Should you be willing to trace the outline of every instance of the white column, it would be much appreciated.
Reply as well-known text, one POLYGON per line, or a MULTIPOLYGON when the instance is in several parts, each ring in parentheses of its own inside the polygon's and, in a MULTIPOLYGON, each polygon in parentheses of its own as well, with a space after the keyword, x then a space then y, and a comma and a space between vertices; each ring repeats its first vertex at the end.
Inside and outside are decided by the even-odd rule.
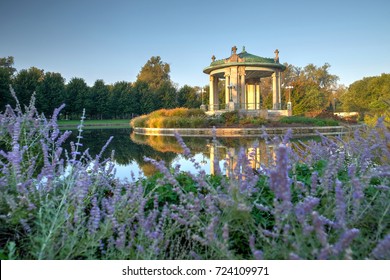
POLYGON ((234 103, 235 104, 239 103, 238 96, 238 67, 231 67, 230 72, 231 70, 230 77, 230 82, 233 86, 231 90, 232 96, 232 100, 234 103))
POLYGON ((214 101, 215 96, 214 91, 215 93, 214 84, 214 76, 210 75, 210 80, 209 87, 210 85, 209 96, 209 111, 214 111, 214 109, 215 99, 214 101))
POLYGON ((239 101, 240 105, 240 109, 245 109, 247 108, 246 101, 247 103, 246 97, 246 93, 245 76, 245 68, 243 67, 239 69, 240 85, 240 99, 239 101))
POLYGON ((273 108, 274 110, 278 110, 280 106, 279 99, 280 101, 280 80, 278 71, 277 70, 272 74, 273 84, 273 108))
POLYGON ((230 101, 230 91, 228 87, 230 83, 230 76, 227 74, 225 74, 225 104, 228 104, 230 101))
POLYGON ((280 107, 282 106, 281 99, 282 92, 281 91, 281 76, 279 70, 277 73, 277 83, 279 96, 278 101, 278 108, 279 110, 283 109, 280 107))
POLYGON ((249 84, 248 87, 248 101, 247 99, 248 105, 247 109, 251 110, 255 109, 255 91, 256 89, 254 84, 249 84))
POLYGON ((260 108, 260 86, 258 82, 255 87, 256 87, 256 100, 255 109, 259 110, 260 108))
POLYGON ((214 110, 218 110, 220 109, 219 106, 219 99, 218 95, 219 91, 218 85, 219 79, 218 77, 214 76, 214 82, 213 80, 214 86, 214 105, 215 103, 214 108, 214 110))

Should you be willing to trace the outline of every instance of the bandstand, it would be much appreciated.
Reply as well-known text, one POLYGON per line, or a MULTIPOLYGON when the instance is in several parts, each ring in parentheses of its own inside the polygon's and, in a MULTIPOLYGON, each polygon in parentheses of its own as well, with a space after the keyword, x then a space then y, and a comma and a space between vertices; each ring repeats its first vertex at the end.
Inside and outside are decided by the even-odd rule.
POLYGON ((210 91, 208 109, 209 113, 214 113, 218 111, 230 111, 234 110, 247 111, 262 111, 261 104, 260 85, 261 79, 267 77, 272 77, 273 83, 273 104, 271 110, 265 110, 269 113, 272 112, 281 115, 288 115, 288 110, 282 110, 281 97, 281 72, 285 71, 285 66, 279 62, 279 50, 274 50, 275 58, 266 58, 247 53, 244 46, 242 52, 238 53, 235 45, 231 50, 231 56, 225 59, 216 60, 213 54, 211 64, 202 71, 210 76, 210 91), (225 79, 225 102, 220 102, 218 96, 220 90, 218 87, 219 81, 225 79))

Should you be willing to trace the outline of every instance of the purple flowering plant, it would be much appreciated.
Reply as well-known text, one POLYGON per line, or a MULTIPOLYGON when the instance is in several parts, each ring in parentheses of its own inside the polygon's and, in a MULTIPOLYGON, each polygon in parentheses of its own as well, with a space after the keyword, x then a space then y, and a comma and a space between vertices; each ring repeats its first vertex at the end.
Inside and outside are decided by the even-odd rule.
MULTIPOLYGON (((178 166, 169 170, 163 162, 144 158, 159 170, 158 175, 133 182, 116 180, 113 163, 114 151, 109 159, 102 158, 102 153, 94 157, 90 156, 87 147, 83 147, 83 117, 80 124, 76 143, 65 144, 70 132, 58 129, 57 119, 63 106, 57 109, 49 120, 35 110, 33 97, 30 106, 23 108, 17 103, 15 109, 8 106, 0 116, 0 259, 390 259, 390 133, 381 119, 376 127, 357 130, 348 137, 321 137, 321 141, 294 142, 289 132, 283 139, 272 139, 264 131, 263 138, 268 144, 268 162, 255 169, 250 165, 255 156, 242 150, 237 155, 235 166, 227 162, 228 176, 217 170, 216 175, 207 175, 201 169, 180 135, 175 135, 184 152, 183 156, 193 162, 196 173, 182 172, 178 166)), ((102 150, 109 148, 109 140, 102 150)))

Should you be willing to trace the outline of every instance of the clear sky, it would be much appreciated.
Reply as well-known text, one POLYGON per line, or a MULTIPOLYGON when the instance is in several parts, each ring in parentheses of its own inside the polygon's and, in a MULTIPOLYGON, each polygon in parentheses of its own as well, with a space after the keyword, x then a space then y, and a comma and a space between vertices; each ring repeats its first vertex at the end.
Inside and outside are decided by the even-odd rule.
POLYGON ((14 56, 17 70, 25 69, 34 66, 49 72, 60 72, 67 82, 73 77, 84 78, 90 86, 99 78, 110 84, 119 81, 134 81, 141 68, 151 56, 159 56, 171 66, 171 79, 179 85, 203 86, 208 84, 208 77, 201 70, 210 64, 212 54, 219 59, 230 56, 231 47, 236 45, 241 52, 243 45, 249 53, 265 57, 273 57, 276 47, 280 52, 280 61, 303 67, 310 63, 320 66, 327 62, 331 65, 330 72, 339 76, 341 84, 347 85, 364 77, 390 73, 390 0, 346 0, 307 1, 299 0, 255 0, 243 1, 196 0, 192 1, 176 0, 122 0, 62 0, 0 0, 0 57, 14 56))

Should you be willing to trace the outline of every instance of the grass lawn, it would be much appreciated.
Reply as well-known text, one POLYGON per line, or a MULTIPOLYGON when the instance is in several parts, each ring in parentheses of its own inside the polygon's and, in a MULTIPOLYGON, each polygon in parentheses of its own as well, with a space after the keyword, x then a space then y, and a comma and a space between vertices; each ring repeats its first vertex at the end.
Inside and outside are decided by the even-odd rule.
MULTIPOLYGON (((119 119, 115 120, 85 120, 84 122, 84 126, 90 128, 119 128, 117 127, 123 128, 130 127, 129 122, 129 120, 125 119, 119 119)), ((58 123, 59 127, 63 128, 72 129, 76 129, 79 124, 80 124, 80 120, 59 120, 58 123)))

